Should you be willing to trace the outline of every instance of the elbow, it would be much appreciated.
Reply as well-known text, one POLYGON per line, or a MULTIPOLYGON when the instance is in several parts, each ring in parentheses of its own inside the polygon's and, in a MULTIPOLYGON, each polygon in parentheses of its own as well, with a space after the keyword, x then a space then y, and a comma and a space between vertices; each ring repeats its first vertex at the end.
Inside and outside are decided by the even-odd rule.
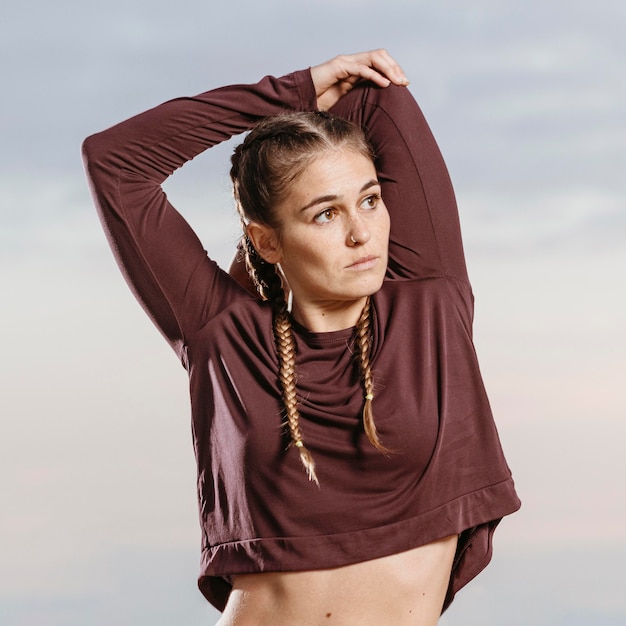
POLYGON ((99 150, 98 149, 98 143, 96 139, 97 135, 93 135, 85 139, 81 146, 81 155, 86 176, 94 199, 97 197, 96 190, 98 186, 96 182, 98 178, 97 173, 99 169, 96 164, 98 161, 99 150))
POLYGON ((83 162, 87 171, 90 169, 90 165, 101 161, 105 152, 100 133, 87 137, 83 142, 81 146, 81 153, 83 162))
POLYGON ((84 168, 88 179, 93 187, 100 187, 107 178, 111 177, 119 166, 118 160, 115 154, 106 132, 102 132, 89 136, 82 142, 81 149, 81 154, 84 168))
POLYGON ((103 167, 111 165, 118 165, 124 144, 120 140, 120 133, 114 132, 115 127, 90 135, 82 142, 81 151, 83 162, 87 165, 99 165, 103 167))
POLYGON ((97 209, 101 212, 110 204, 107 200, 111 195, 112 189, 114 188, 115 172, 115 167, 113 167, 111 152, 107 148, 105 139, 104 141, 101 132, 88 137, 82 142, 81 149, 81 153, 83 165, 90 191, 97 209))
POLYGON ((89 136, 82 142, 81 147, 81 155, 84 163, 86 164, 90 161, 92 153, 93 137, 95 136, 89 136))

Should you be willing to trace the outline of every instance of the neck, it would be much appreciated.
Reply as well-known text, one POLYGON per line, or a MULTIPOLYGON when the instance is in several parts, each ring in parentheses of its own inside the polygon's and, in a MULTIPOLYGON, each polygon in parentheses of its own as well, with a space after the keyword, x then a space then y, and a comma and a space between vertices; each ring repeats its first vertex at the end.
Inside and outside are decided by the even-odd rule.
POLYGON ((345 301, 326 303, 317 303, 304 306, 299 305, 297 301, 293 301, 292 314, 297 322, 312 332, 329 332, 341 330, 352 327, 356 325, 367 300, 366 296, 353 301, 345 301))

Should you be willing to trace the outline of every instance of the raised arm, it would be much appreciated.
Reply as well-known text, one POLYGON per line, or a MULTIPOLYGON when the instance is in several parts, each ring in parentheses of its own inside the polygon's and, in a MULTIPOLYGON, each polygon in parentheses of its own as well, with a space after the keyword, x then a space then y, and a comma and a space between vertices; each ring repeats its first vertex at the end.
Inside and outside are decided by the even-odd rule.
POLYGON ((172 100, 89 138, 83 144, 84 162, 95 202, 112 249, 123 273, 144 308, 181 358, 186 337, 235 299, 249 296, 237 283, 220 270, 207 256, 200 242, 188 224, 169 202, 160 185, 170 174, 204 150, 250 128, 260 118, 289 110, 313 110, 316 106, 316 96, 307 69, 278 79, 268 76, 255 85, 237 85, 218 89, 190 98, 172 100))
POLYGON ((420 109, 408 89, 401 86, 359 81, 331 109, 333 113, 350 119, 364 128, 376 154, 376 167, 383 189, 383 198, 391 216, 390 254, 388 276, 395 279, 437 276, 448 276, 466 284, 469 290, 455 197, 447 169, 436 142, 420 109))

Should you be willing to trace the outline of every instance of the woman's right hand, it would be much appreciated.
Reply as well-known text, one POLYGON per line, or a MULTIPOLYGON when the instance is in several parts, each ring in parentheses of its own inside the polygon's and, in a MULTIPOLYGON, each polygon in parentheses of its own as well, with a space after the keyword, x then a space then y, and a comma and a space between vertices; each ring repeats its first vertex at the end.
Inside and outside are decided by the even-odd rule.
POLYGON ((340 55, 324 63, 311 68, 311 74, 317 97, 318 110, 328 110, 338 102, 340 98, 350 91, 355 84, 361 80, 369 80, 381 87, 386 87, 392 84, 407 86, 409 82, 398 63, 383 49, 348 55, 340 55))

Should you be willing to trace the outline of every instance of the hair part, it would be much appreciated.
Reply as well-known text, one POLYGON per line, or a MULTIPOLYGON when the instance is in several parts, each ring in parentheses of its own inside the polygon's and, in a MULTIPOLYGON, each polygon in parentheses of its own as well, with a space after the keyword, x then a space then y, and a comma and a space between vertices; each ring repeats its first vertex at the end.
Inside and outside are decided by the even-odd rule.
MULTIPOLYGON (((271 303, 273 314, 273 331, 279 364, 278 376, 287 427, 292 445, 296 447, 309 479, 319 485, 312 455, 305 445, 300 426, 297 395, 295 364, 296 348, 285 294, 280 273, 274 264, 265 262, 246 233, 247 225, 251 220, 279 229, 280 223, 275 209, 287 196, 292 184, 315 158, 330 150, 347 149, 363 155, 373 161, 373 153, 361 129, 345 119, 323 112, 282 114, 262 120, 235 150, 231 158, 231 176, 237 208, 244 233, 241 246, 248 271, 261 297, 271 303)), ((356 327, 356 342, 355 359, 364 389, 363 426, 368 439, 380 452, 389 453, 380 441, 374 421, 372 407, 374 388, 370 363, 372 306, 369 296, 356 327)))

